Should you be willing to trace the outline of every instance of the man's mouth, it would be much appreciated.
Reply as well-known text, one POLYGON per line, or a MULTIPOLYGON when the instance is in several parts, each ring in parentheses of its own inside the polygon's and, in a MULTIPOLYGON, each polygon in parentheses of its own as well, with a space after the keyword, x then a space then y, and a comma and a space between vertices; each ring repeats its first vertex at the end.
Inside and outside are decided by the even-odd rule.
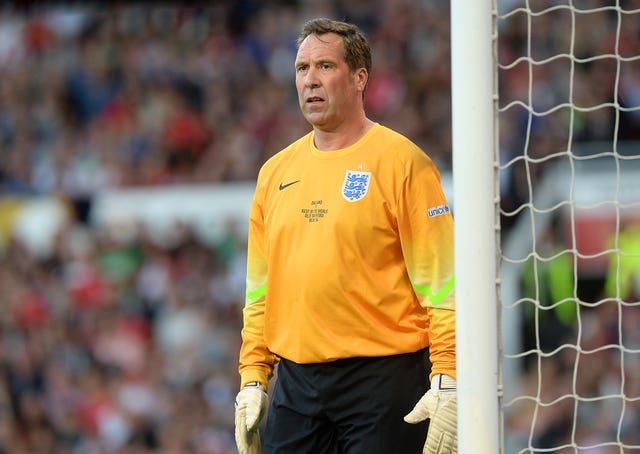
POLYGON ((309 103, 323 102, 325 100, 322 98, 317 96, 313 96, 307 98, 306 102, 309 103))

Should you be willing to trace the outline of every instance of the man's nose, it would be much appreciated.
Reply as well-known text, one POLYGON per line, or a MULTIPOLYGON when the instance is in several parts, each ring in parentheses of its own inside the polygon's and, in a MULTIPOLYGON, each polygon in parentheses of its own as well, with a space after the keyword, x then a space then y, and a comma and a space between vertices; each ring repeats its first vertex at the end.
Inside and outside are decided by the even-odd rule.
POLYGON ((317 76, 317 70, 314 68, 309 68, 306 73, 304 78, 305 86, 312 88, 319 86, 319 80, 317 76))

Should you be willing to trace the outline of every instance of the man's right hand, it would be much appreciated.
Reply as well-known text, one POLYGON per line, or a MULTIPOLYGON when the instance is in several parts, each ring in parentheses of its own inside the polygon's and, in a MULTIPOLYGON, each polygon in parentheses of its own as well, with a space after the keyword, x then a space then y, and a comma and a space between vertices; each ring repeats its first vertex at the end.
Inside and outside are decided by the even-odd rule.
POLYGON ((235 402, 235 439, 239 454, 259 454, 261 451, 259 431, 259 427, 260 423, 267 411, 268 405, 268 397, 263 387, 257 382, 252 382, 244 386, 241 391, 237 394, 235 402))

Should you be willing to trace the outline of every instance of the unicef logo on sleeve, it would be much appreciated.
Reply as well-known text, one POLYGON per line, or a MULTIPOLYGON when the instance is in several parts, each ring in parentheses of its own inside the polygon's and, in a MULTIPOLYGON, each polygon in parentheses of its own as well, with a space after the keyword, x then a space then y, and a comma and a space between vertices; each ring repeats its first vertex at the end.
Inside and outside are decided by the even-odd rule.
POLYGON ((349 202, 355 202, 365 197, 368 191, 371 178, 371 172, 366 172, 347 170, 342 189, 342 195, 345 200, 349 202))
POLYGON ((448 205, 444 204, 446 205, 441 205, 429 208, 428 211, 428 217, 431 218, 438 216, 444 215, 450 213, 450 209, 448 205))

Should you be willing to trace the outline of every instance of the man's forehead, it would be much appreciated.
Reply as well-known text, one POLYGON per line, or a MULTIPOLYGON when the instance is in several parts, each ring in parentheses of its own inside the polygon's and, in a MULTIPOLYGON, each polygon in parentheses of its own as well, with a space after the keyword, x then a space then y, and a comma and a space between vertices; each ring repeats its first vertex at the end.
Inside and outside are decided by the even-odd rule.
POLYGON ((312 34, 306 37, 302 42, 299 47, 296 60, 304 59, 329 54, 342 55, 344 45, 341 36, 334 33, 324 33, 326 34, 318 35, 312 34))

